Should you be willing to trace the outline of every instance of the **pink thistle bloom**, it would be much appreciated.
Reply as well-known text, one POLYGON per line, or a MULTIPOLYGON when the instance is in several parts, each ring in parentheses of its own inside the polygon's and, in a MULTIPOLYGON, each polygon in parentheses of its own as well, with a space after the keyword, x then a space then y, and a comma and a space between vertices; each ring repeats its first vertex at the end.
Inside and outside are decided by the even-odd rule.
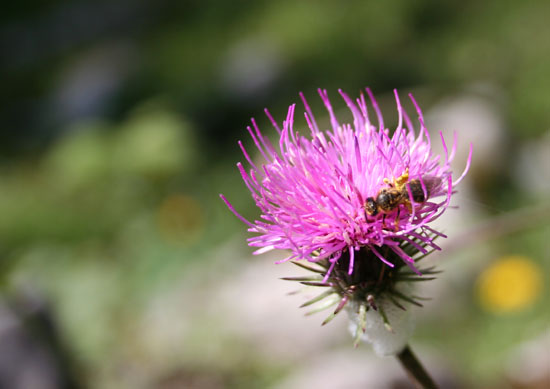
POLYGON ((326 130, 319 127, 302 93, 299 93, 305 108, 305 116, 309 131, 308 136, 299 134, 294 127, 295 104, 291 105, 281 129, 266 109, 266 113, 279 135, 279 145, 273 145, 261 132, 253 119, 248 131, 256 146, 266 162, 260 166, 256 165, 239 140, 239 145, 250 166, 249 171, 239 162, 237 166, 261 213, 260 219, 252 223, 240 215, 223 195, 219 195, 234 214, 249 226, 248 231, 257 234, 247 240, 250 246, 260 248, 253 253, 260 254, 275 249, 290 250, 290 255, 277 263, 290 260, 327 261, 331 265, 325 276, 325 281, 340 258, 345 261, 349 275, 353 273, 355 252, 366 249, 387 265, 394 268, 396 258, 400 258, 417 273, 413 258, 402 248, 404 243, 414 246, 418 252, 427 253, 428 249, 439 249, 433 240, 442 234, 427 225, 440 216, 448 206, 456 185, 462 180, 469 168, 472 154, 472 145, 464 173, 453 182, 450 166, 456 152, 456 133, 450 152, 441 133, 444 157, 432 153, 430 136, 425 126, 422 113, 413 97, 409 95, 418 115, 419 129, 416 133, 411 120, 403 109, 396 90, 398 124, 393 133, 386 129, 379 107, 370 90, 366 90, 377 120, 375 125, 369 117, 366 98, 362 95, 354 101, 343 92, 339 91, 353 116, 353 123, 340 123, 336 117, 325 89, 318 92, 329 114, 331 127, 326 130))

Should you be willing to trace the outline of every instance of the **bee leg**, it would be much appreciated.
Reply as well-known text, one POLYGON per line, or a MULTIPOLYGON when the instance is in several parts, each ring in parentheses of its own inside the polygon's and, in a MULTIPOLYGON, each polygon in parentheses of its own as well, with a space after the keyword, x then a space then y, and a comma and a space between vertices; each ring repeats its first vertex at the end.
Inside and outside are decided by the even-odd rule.
POLYGON ((408 219, 411 220, 413 216, 413 204, 409 201, 408 200, 405 204, 406 208, 407 206, 408 215, 408 219))
POLYGON ((398 207, 395 220, 394 222, 395 226, 395 231, 398 231, 399 229, 399 224, 400 218, 399 220, 400 214, 400 207, 398 207))
POLYGON ((382 226, 384 228, 386 228, 386 213, 384 213, 382 220, 383 221, 382 226))
POLYGON ((394 179, 394 186, 399 189, 403 188, 405 186, 409 179, 409 171, 408 166, 405 171, 401 176, 396 179, 394 179))

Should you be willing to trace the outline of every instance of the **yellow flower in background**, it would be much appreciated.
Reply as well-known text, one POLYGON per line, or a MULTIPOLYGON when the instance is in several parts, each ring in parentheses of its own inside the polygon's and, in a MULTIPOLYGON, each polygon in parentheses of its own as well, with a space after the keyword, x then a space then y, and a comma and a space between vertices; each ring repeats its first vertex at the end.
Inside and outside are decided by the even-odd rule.
POLYGON ((493 263, 481 273, 477 281, 477 296, 480 303, 486 310, 497 313, 508 313, 522 310, 534 302, 541 292, 543 284, 542 274, 542 270, 539 265, 524 256, 513 255, 502 257, 493 263))

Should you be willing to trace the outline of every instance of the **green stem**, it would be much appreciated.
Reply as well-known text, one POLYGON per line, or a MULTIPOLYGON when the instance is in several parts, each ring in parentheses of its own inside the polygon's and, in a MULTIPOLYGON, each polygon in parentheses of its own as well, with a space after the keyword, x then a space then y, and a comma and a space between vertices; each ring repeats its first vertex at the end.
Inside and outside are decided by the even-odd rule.
POLYGON ((408 344, 397 356, 398 359, 407 373, 409 377, 413 382, 417 388, 422 389, 437 389, 437 386, 416 357, 412 352, 408 344))

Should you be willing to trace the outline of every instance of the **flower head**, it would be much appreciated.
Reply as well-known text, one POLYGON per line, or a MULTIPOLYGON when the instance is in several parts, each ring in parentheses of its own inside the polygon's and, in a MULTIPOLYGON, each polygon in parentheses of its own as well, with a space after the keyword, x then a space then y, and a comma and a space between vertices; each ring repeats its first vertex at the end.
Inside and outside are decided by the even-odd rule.
POLYGON ((279 134, 278 146, 273 145, 260 131, 254 120, 248 131, 265 162, 260 166, 256 165, 240 141, 239 145, 251 169, 246 170, 240 162, 237 166, 261 213, 260 220, 251 222, 242 217, 225 198, 221 196, 233 213, 250 227, 248 231, 257 234, 248 239, 250 246, 259 247, 255 255, 275 249, 290 250, 290 256, 280 261, 303 260, 316 263, 293 262, 314 273, 310 276, 285 278, 310 286, 329 288, 301 306, 319 305, 311 313, 337 306, 322 324, 327 323, 346 307, 350 317, 350 328, 355 334, 355 345, 361 340, 372 342, 376 352, 383 355, 397 354, 405 345, 413 329, 409 305, 421 305, 420 298, 412 293, 412 282, 432 279, 431 275, 437 273, 433 268, 417 269, 414 264, 433 250, 440 250, 433 240, 444 235, 427 225, 445 212, 457 184, 462 180, 470 165, 472 150, 471 146, 464 173, 454 182, 450 166, 456 152, 456 135, 450 153, 440 132, 445 156, 434 154, 421 111, 413 97, 409 95, 418 113, 419 130, 415 131, 412 121, 402 107, 396 90, 398 125, 392 133, 386 128, 379 108, 370 90, 366 89, 376 120, 376 125, 369 119, 367 102, 363 94, 354 101, 340 90, 341 95, 353 115, 353 124, 338 122, 325 90, 318 90, 330 117, 330 129, 321 129, 301 93, 309 135, 301 135, 294 127, 295 105, 291 105, 281 129, 266 109, 268 117, 279 134))
POLYGON ((413 97, 409 94, 418 114, 419 130, 415 132, 411 119, 403 109, 396 91, 398 126, 392 133, 386 128, 379 108, 370 90, 366 89, 377 120, 376 126, 369 117, 367 102, 363 94, 354 101, 340 90, 341 95, 353 115, 353 124, 338 122, 325 90, 318 90, 329 115, 331 127, 326 130, 319 127, 305 98, 300 94, 304 106, 309 135, 301 135, 294 127, 295 104, 291 105, 281 129, 266 109, 266 113, 279 133, 279 144, 275 146, 262 134, 254 120, 248 131, 265 162, 261 167, 255 164, 241 142, 239 144, 251 170, 246 170, 240 162, 237 166, 261 213, 260 219, 252 223, 240 216, 225 198, 221 196, 232 211, 250 227, 249 231, 257 235, 248 239, 250 246, 259 247, 255 255, 274 249, 290 249, 290 255, 281 261, 304 259, 313 262, 328 261, 330 265, 325 277, 326 282, 332 270, 345 254, 349 275, 354 272, 355 252, 365 248, 390 268, 396 265, 395 258, 400 258, 417 273, 413 258, 403 248, 404 241, 425 254, 429 249, 440 249, 433 241, 438 236, 444 236, 427 225, 446 210, 455 187, 465 175, 471 159, 471 148, 465 172, 453 182, 450 166, 456 152, 456 135, 450 153, 440 132, 445 154, 442 158, 432 152, 430 136, 424 124, 423 115, 413 97))

